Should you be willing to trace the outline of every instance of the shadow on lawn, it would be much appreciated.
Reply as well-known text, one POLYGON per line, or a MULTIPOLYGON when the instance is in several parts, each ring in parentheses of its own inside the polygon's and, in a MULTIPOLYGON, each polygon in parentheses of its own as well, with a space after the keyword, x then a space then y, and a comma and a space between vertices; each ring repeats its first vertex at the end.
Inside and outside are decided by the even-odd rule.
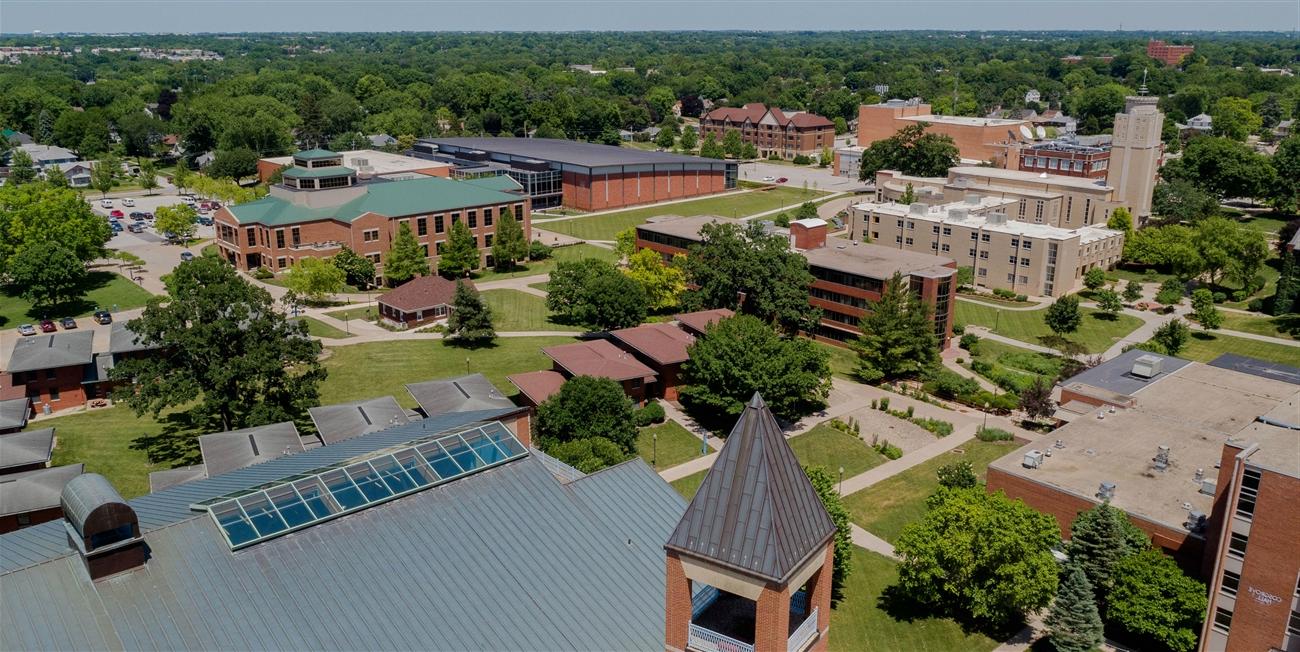
MULTIPOLYGON (((85 298, 89 292, 103 288, 109 285, 117 274, 113 272, 97 270, 93 270, 88 272, 84 281, 70 292, 79 296, 77 298, 47 307, 32 307, 24 314, 33 321, 43 319, 58 319, 64 317, 81 315, 100 307, 85 298)), ((16 298, 22 294, 18 286, 10 285, 0 288, 0 292, 7 297, 16 298)), ((9 319, 0 314, 0 326, 5 326, 9 319)))
POLYGON ((1026 623, 1018 617, 1007 623, 997 623, 985 620, 977 620, 958 610, 946 610, 941 607, 921 603, 910 596, 897 584, 885 587, 878 599, 877 606, 890 617, 898 621, 907 623, 934 618, 948 618, 955 622, 967 633, 978 633, 997 641, 1006 641, 1021 631, 1026 623))
POLYGON ((145 452, 150 462, 166 465, 170 468, 192 465, 202 462, 202 458, 197 437, 205 433, 222 431, 220 424, 211 419, 205 420, 192 414, 192 410, 172 413, 160 418, 163 428, 161 433, 150 435, 143 435, 132 440, 130 447, 134 450, 141 450, 145 452))

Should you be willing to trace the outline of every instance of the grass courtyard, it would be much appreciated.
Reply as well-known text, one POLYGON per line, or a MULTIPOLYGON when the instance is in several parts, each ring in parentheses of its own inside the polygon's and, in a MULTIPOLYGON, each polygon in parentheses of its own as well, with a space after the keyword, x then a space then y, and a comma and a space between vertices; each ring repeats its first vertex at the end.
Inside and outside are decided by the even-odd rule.
POLYGON ((886 458, 871 447, 859 437, 838 430, 822 422, 806 433, 787 439, 788 442, 803 466, 821 466, 828 470, 833 476, 837 476, 841 467, 844 469, 843 477, 847 478, 852 477, 885 462, 886 458))
POLYGON ((542 331, 567 331, 580 332, 582 327, 557 322, 555 317, 547 308, 545 299, 521 291, 508 289, 485 290, 481 294, 485 304, 492 310, 493 327, 499 332, 542 331))
POLYGON ((517 264, 514 270, 507 272, 498 272, 491 268, 481 269, 472 274, 473 280, 478 283, 503 279, 548 274, 554 270, 559 262, 572 261, 590 258, 596 258, 613 262, 618 261, 618 256, 613 250, 582 243, 580 244, 553 248, 551 257, 544 260, 517 264))
POLYGON ((966 352, 963 357, 969 360, 964 366, 971 369, 973 361, 980 361, 992 365, 992 370, 983 376, 998 385, 998 379, 1003 380, 1004 389, 1012 389, 1012 383, 1019 387, 1029 386, 1035 376, 1042 377, 1049 386, 1055 383, 1065 367, 1066 360, 1058 356, 1037 352, 983 338, 975 347, 975 353, 966 352))
POLYGON ((859 356, 854 350, 845 346, 836 346, 821 342, 817 342, 818 347, 827 352, 830 356, 829 363, 833 376, 850 380, 855 379, 854 373, 859 361, 859 356))
MULTIPOLYGON (((1040 344, 1044 338, 1050 338, 1054 335, 1043 320, 1047 308, 1029 311, 1000 309, 959 299, 955 310, 957 323, 983 326, 1000 335, 1025 342, 1040 344)), ((1112 319, 1105 318, 1099 310, 1081 307, 1082 319, 1078 330, 1066 336, 1067 340, 1081 345, 1087 353, 1101 353, 1142 324, 1141 320, 1132 316, 1121 314, 1112 319)))
POLYGON ((1192 336, 1188 340, 1186 347, 1178 353, 1178 357, 1206 363, 1224 353, 1230 353, 1300 367, 1300 347, 1231 336, 1220 333, 1213 334, 1200 331, 1199 327, 1193 326, 1192 336))
POLYGON ((938 486, 937 471, 940 466, 963 460, 971 462, 977 475, 982 479, 990 462, 1016 449, 1018 445, 1012 442, 983 442, 972 440, 955 451, 939 456, 844 498, 844 504, 849 510, 853 522, 892 543, 896 541, 904 526, 921 518, 926 511, 925 500, 938 486))
POLYGON ((706 470, 675 480, 670 483, 675 490, 689 501, 694 497, 708 471, 706 470))
POLYGON ((351 307, 333 311, 326 312, 325 314, 336 319, 343 320, 375 321, 377 312, 377 307, 366 304, 358 304, 351 307))
POLYGON ((122 275, 102 269, 92 269, 75 293, 80 297, 49 308, 37 310, 30 302, 19 296, 19 288, 12 286, 0 286, 0 327, 15 327, 24 323, 32 323, 43 318, 59 319, 66 316, 87 317, 99 308, 126 310, 143 306, 152 295, 122 275))
POLYGON ((540 229, 569 235, 584 240, 614 240, 618 232, 645 222, 648 218, 663 215, 693 216, 710 214, 739 218, 785 207, 792 208, 805 201, 813 201, 828 193, 792 187, 776 187, 770 190, 756 190, 665 205, 656 205, 623 211, 566 220, 534 221, 533 226, 540 229))
POLYGON ((344 339, 354 336, 347 331, 335 327, 320 320, 310 317, 302 317, 298 318, 307 325, 308 334, 315 337, 335 339, 344 339))
POLYGON ((1220 328, 1285 339, 1300 339, 1300 315, 1291 314, 1277 317, 1249 315, 1235 312, 1221 311, 1223 322, 1220 328))
POLYGON ((699 457, 701 453, 701 440, 675 421, 669 419, 663 423, 643 428, 639 432, 637 442, 637 453, 657 470, 661 470, 675 466, 699 457))

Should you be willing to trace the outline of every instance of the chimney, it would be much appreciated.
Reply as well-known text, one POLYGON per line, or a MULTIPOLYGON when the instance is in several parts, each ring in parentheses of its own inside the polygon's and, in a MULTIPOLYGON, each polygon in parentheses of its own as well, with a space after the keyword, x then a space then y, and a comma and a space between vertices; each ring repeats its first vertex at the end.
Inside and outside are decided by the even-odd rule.
POLYGON ((61 504, 65 517, 64 526, 68 536, 69 545, 78 551, 93 581, 143 566, 147 559, 147 548, 141 536, 137 518, 134 512, 106 478, 99 474, 87 473, 74 478, 65 485, 61 495, 61 504))
POLYGON ((797 250, 807 250, 823 248, 826 244, 828 231, 827 222, 819 218, 811 218, 792 221, 789 228, 792 247, 797 250))

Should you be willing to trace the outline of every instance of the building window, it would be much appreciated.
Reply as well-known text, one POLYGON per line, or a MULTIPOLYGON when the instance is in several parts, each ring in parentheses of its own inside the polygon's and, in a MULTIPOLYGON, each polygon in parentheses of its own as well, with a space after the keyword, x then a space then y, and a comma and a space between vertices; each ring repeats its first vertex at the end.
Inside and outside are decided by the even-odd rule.
POLYGON ((872 234, 871 239, 873 240, 877 240, 879 239, 879 235, 878 231, 873 231, 872 234))
POLYGON ((491 247, 493 242, 493 234, 484 234, 484 247, 491 247))
POLYGON ((1232 618, 1232 612, 1222 607, 1217 607, 1214 618, 1213 629, 1221 633, 1226 634, 1229 632, 1232 618))
POLYGON ((1300 612, 1296 611, 1291 611, 1287 627, 1287 635, 1293 637, 1300 637, 1300 612))
POLYGON ((418 236, 427 236, 427 218, 423 217, 416 218, 416 227, 418 236))
POLYGON ((896 236, 896 243, 902 244, 902 236, 900 235, 901 236, 896 236))
POLYGON ((477 228, 477 210, 468 210, 467 213, 467 220, 469 228, 477 228))
POLYGON ((897 225, 900 229, 904 227, 904 220, 900 219, 898 220, 897 221, 897 225))
POLYGON ((1011 247, 1018 247, 1020 244, 1020 240, 1017 238, 1011 238, 1010 243, 1011 247))
POLYGON ((365 255, 372 263, 377 264, 381 263, 381 255, 378 253, 374 253, 370 254, 365 255))
POLYGON ((1024 266, 1026 267, 1030 266, 1030 258, 1023 257, 1021 258, 1020 259, 1020 266, 1024 266))
POLYGON ((1026 214, 1027 200, 1022 198, 1019 201, 1018 213, 1020 217, 1024 217, 1026 214))
POLYGON ((951 227, 943 227, 942 232, 942 234, 946 236, 950 236, 952 235, 952 231, 951 227))
POLYGON ((973 258, 976 256, 976 249, 972 248, 970 249, 969 250, 969 256, 973 258))
POLYGON ((1248 541, 1248 536, 1240 533, 1232 532, 1228 548, 1228 555, 1239 560, 1243 559, 1246 552, 1248 541))
POLYGON ((1225 570, 1223 575, 1221 589, 1223 593, 1232 596, 1236 596, 1239 587, 1240 575, 1231 571, 1225 570))
POLYGON ((278 257, 276 264, 278 269, 284 269, 286 266, 286 257, 278 257))
POLYGON ((939 225, 933 225, 932 228, 932 233, 936 234, 940 234, 940 229, 939 225))
POLYGON ((256 238, 257 231, 255 227, 246 227, 246 239, 248 246, 252 247, 257 245, 257 236, 256 238))
POLYGON ((991 241, 991 236, 987 233, 983 233, 980 238, 982 242, 986 242, 986 243, 991 241))
POLYGON ((1021 245, 1023 249, 1028 250, 1032 249, 1032 242, 1028 240, 1026 240, 1021 245))
POLYGON ((1015 255, 1011 255, 1010 257, 1009 255, 1009 264, 1014 265, 1015 265, 1017 261, 1017 257, 1015 255))
POLYGON ((970 235, 970 239, 973 240, 977 240, 979 235, 975 232, 971 232, 970 235))
POLYGON ((276 241, 276 248, 285 248, 285 235, 283 229, 278 229, 275 231, 276 241))
MULTIPOLYGON (((933 250, 937 250, 938 248, 938 243, 936 242, 932 242, 931 245, 931 249, 933 250)), ((945 247, 947 246, 946 244, 945 247)))
POLYGON ((941 251, 945 252, 949 252, 950 250, 950 245, 946 243, 945 243, 941 245, 941 251))
POLYGON ((435 243, 435 255, 441 256, 443 252, 445 244, 445 241, 439 241, 435 243))
POLYGON ((49 396, 49 401, 60 401, 60 389, 56 386, 52 386, 48 388, 49 396))
POLYGON ((300 231, 299 227, 291 227, 291 242, 293 247, 298 247, 301 243, 300 235, 300 231))
POLYGON ((363 242, 371 242, 378 241, 379 237, 379 229, 372 229, 363 231, 363 242))
POLYGON ((444 224, 444 215, 435 215, 434 218, 434 233, 442 233, 445 231, 444 224))
POLYGON ((914 230, 915 228, 915 221, 908 220, 907 224, 907 228, 910 230, 914 230))
POLYGON ((913 245, 914 241, 913 238, 909 237, 905 239, 905 244, 911 246, 909 245, 913 245))
POLYGON ((978 271, 978 276, 983 277, 987 277, 987 268, 980 267, 978 271))
POLYGON ((1012 273, 1008 273, 1007 276, 1007 282, 1012 283, 1016 282, 1015 281, 1015 275, 1012 273))
POLYGON ((1255 469, 1248 468, 1243 471, 1242 486, 1239 495, 1236 511, 1237 515, 1248 520, 1252 519, 1258 495, 1258 491, 1261 478, 1261 472, 1255 469))
POLYGON ((494 213, 493 208, 489 207, 485 207, 483 210, 484 226, 492 226, 494 222, 494 213))
POLYGON ((989 254, 988 250, 984 250, 979 252, 979 258, 983 260, 985 260, 989 259, 989 254))
POLYGON ((451 215, 451 219, 452 225, 460 221, 460 212, 452 212, 451 215))

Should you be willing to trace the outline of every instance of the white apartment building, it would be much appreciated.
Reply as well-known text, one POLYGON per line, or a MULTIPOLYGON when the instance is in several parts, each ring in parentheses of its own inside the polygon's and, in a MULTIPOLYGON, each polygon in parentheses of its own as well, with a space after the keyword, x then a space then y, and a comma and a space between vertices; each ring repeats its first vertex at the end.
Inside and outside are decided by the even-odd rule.
POLYGON ((981 287, 1007 289, 1018 293, 1039 296, 1061 296, 1079 290, 1084 274, 1092 268, 1110 268, 1121 259, 1125 234, 1099 226, 1067 228, 1007 219, 1007 213, 1018 209, 1019 199, 970 194, 960 201, 933 206, 918 202, 911 204, 863 202, 849 209, 849 238, 883 246, 953 258, 960 266, 973 268, 975 284, 981 287))

